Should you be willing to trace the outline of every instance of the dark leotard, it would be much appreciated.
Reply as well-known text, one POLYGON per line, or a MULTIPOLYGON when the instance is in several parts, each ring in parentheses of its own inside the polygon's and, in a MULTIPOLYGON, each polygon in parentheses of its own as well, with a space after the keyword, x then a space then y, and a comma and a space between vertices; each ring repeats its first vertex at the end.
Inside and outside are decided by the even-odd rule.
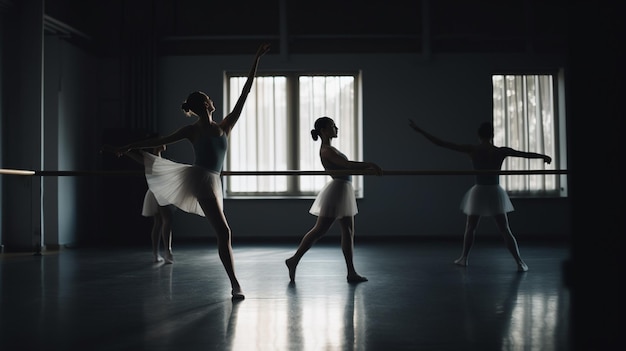
POLYGON ((202 131, 202 132, 193 143, 194 152, 195 156, 194 165, 201 167, 214 172, 221 173, 228 144, 227 135, 224 133, 218 136, 209 135, 207 131, 202 131))
MULTIPOLYGON (((492 149, 480 149, 473 152, 472 157, 472 163, 475 170, 499 170, 504 159, 502 156, 501 151, 497 148, 492 149)), ((475 176, 475 183, 479 185, 495 185, 499 184, 499 174, 479 174, 475 176)))
MULTIPOLYGON (((323 165, 326 170, 341 170, 345 168, 343 168, 335 165, 330 162, 329 162, 324 163, 323 161, 323 165)), ((334 175, 330 176, 334 179, 337 179, 342 180, 351 181, 352 179, 351 175, 347 174, 345 175, 334 175)), ((334 148, 344 159, 348 159, 343 153, 338 150, 334 148)))

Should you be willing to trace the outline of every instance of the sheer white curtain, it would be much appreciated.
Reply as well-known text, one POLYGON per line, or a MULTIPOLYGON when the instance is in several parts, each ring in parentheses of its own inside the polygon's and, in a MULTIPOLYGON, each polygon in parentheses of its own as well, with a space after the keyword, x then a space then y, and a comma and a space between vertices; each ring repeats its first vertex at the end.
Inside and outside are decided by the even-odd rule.
MULTIPOLYGON (((492 79, 493 83, 493 105, 494 145, 499 146, 506 146, 523 151, 547 154, 553 158, 553 162, 549 166, 540 159, 528 159, 509 156, 503 165, 502 170, 535 170, 554 169, 556 163, 555 98, 553 90, 553 77, 549 75, 494 75, 492 79)), ((499 177, 501 185, 508 191, 515 193, 533 193, 550 192, 558 190, 557 177, 553 175, 504 175, 499 177)))
MULTIPOLYGON (((352 160, 361 160, 361 152, 359 145, 360 127, 356 105, 356 80, 354 75, 341 76, 333 75, 294 75, 257 77, 237 125, 233 130, 229 139, 229 149, 225 169, 231 171, 244 171, 323 170, 319 157, 320 140, 314 142, 310 132, 317 118, 327 116, 333 118, 339 129, 338 137, 332 144, 352 160)), ((290 196, 315 195, 329 179, 329 176, 230 176, 225 181, 227 195, 283 195, 290 196)), ((228 92, 229 110, 235 104, 246 78, 242 77, 229 77, 228 82, 228 92)), ((362 176, 354 176, 353 181, 359 197, 362 193, 362 176)))
MULTIPOLYGON (((314 127, 315 120, 320 117, 325 116, 332 118, 338 128, 338 137, 332 141, 333 145, 352 160, 359 160, 361 155, 357 147, 358 128, 355 104, 355 81, 353 76, 300 76, 299 81, 299 123, 300 127, 299 152, 299 170, 323 170, 319 155, 320 140, 314 142, 310 132, 314 127)), ((317 192, 329 180, 329 176, 300 176, 299 180, 300 190, 304 192, 317 192)), ((361 188, 362 176, 353 176, 353 184, 359 196, 361 188)))
MULTIPOLYGON (((229 138, 229 146, 225 169, 232 171, 262 171, 289 170, 287 152, 288 148, 287 121, 287 79, 283 75, 274 77, 257 77, 249 94, 241 116, 231 134, 229 138)), ((226 181, 228 192, 241 193, 272 192, 279 193, 288 191, 287 176, 230 176, 226 181)), ((245 83, 247 77, 230 77, 229 82, 229 112, 234 106, 245 83)))

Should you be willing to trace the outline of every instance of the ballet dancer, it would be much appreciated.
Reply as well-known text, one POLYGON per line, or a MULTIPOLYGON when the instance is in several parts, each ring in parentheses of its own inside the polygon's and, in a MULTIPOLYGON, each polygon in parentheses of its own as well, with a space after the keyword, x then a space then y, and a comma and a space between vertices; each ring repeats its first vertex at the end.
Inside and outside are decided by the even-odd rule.
MULTIPOLYGON (((356 272, 353 261, 354 231, 354 217, 358 211, 354 190, 351 180, 351 175, 346 175, 332 175, 331 181, 327 183, 318 194, 311 207, 309 212, 318 217, 316 223, 303 237, 294 255, 285 261, 289 274, 290 282, 294 284, 297 265, 303 256, 312 246, 315 242, 328 232, 333 223, 337 220, 341 227, 341 246, 347 269, 347 282, 354 283, 368 281, 366 277, 360 275, 356 272)), ((376 163, 366 162, 350 161, 344 154, 331 145, 331 140, 337 137, 338 129, 333 119, 329 117, 319 117, 314 124, 314 129, 310 131, 314 142, 321 138, 320 157, 325 170, 357 170, 372 169, 377 175, 382 175, 382 169, 376 163)))
POLYGON ((235 273, 231 239, 233 234, 223 211, 223 193, 220 175, 227 148, 228 136, 241 115, 243 107, 252 86, 260 59, 269 49, 269 44, 261 44, 258 49, 241 93, 232 111, 219 122, 214 121, 213 116, 215 109, 214 103, 205 93, 198 91, 192 92, 182 104, 181 108, 188 117, 197 117, 196 122, 182 127, 168 135, 125 145, 116 150, 119 157, 130 150, 172 144, 186 139, 193 145, 194 159, 193 165, 178 163, 146 153, 143 154, 150 162, 146 162, 146 180, 159 205, 173 204, 184 211, 206 217, 214 229, 217 237, 218 254, 230 281, 232 299, 245 299, 244 294, 235 273))
MULTIPOLYGON (((474 242, 476 229, 482 216, 489 216, 493 217, 508 249, 517 263, 518 272, 526 272, 529 268, 520 256, 517 241, 510 228, 507 213, 515 210, 506 191, 499 185, 499 174, 476 174, 475 179, 475 185, 470 188, 463 197, 461 204, 461 210, 467 215, 462 252, 460 257, 453 262, 460 266, 467 266, 469 254, 474 242)), ((479 140, 478 144, 458 144, 446 141, 434 136, 415 124, 413 120, 409 119, 409 125, 413 130, 422 135, 435 145, 466 154, 470 157, 474 170, 501 170, 502 163, 508 157, 517 157, 541 159, 546 163, 551 164, 551 157, 543 154, 520 151, 507 147, 498 147, 493 144, 494 131, 492 122, 485 122, 480 125, 477 132, 479 140)))

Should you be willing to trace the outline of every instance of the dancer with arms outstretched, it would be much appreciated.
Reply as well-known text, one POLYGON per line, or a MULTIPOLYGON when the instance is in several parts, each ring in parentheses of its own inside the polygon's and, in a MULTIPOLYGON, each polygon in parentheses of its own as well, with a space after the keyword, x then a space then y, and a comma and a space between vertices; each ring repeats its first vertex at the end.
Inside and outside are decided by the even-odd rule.
MULTIPOLYGON (((474 242, 476 229, 482 216, 489 216, 493 217, 509 251, 515 260, 519 271, 524 272, 529 268, 520 256, 517 241, 510 228, 507 213, 512 212, 514 208, 507 193, 499 184, 499 174, 479 174, 475 176, 475 185, 468 190, 461 202, 461 209, 467 215, 461 256, 453 262, 461 266, 467 266, 469 254, 474 242)), ((458 144, 443 140, 427 132, 409 119, 409 125, 413 130, 422 135, 435 145, 466 154, 468 155, 475 170, 495 171, 500 170, 503 162, 507 157, 517 157, 543 159, 544 163, 551 163, 551 157, 543 154, 516 150, 509 147, 498 147, 493 144, 494 131, 492 122, 485 122, 480 125, 477 132, 479 140, 478 144, 458 144)))

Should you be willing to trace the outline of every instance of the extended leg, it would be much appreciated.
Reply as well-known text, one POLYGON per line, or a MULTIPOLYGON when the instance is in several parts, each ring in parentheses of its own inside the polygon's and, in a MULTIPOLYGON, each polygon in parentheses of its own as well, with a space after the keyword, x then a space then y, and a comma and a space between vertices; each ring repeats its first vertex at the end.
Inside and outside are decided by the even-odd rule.
POLYGON ((508 249, 514 258, 516 262, 518 267, 518 271, 523 272, 527 271, 528 267, 525 263, 520 256, 517 242, 509 226, 508 218, 506 214, 499 214, 494 217, 499 230, 502 235, 508 249))
POLYGON ((363 282, 368 280, 367 278, 359 275, 356 271, 354 267, 353 258, 354 236, 354 216, 344 217, 339 220, 341 227, 341 245, 343 254, 345 259, 347 270, 347 280, 352 283, 357 282, 363 282))
POLYGON ((161 227, 161 219, 158 213, 153 216, 153 223, 151 231, 151 240, 154 262, 162 262, 163 260, 159 253, 159 243, 160 243, 159 239, 161 227))
POLYGON ((217 237, 218 253, 221 261, 225 269, 231 284, 233 298, 238 299, 243 299, 244 295, 235 274, 234 263, 231 240, 231 231, 221 207, 216 198, 210 198, 206 199, 198 200, 207 218, 215 230, 217 237))
POLYGON ((296 251, 292 257, 288 258, 285 262, 289 271, 290 282, 295 282, 295 276, 296 268, 303 255, 311 248, 313 244, 327 232, 333 224, 335 219, 330 217, 318 217, 315 225, 303 237, 296 251))
POLYGON ((474 242, 476 229, 480 221, 480 216, 476 215, 468 215, 466 221, 466 226, 464 236, 463 244, 462 253, 460 257, 453 262, 456 264, 462 266, 468 266, 468 257, 472 248, 474 242))
POLYGON ((172 212, 169 206, 159 206, 159 213, 161 218, 161 222, 160 233, 163 244, 164 250, 164 255, 165 263, 170 264, 174 263, 174 260, 172 250, 172 232, 171 228, 172 212))

